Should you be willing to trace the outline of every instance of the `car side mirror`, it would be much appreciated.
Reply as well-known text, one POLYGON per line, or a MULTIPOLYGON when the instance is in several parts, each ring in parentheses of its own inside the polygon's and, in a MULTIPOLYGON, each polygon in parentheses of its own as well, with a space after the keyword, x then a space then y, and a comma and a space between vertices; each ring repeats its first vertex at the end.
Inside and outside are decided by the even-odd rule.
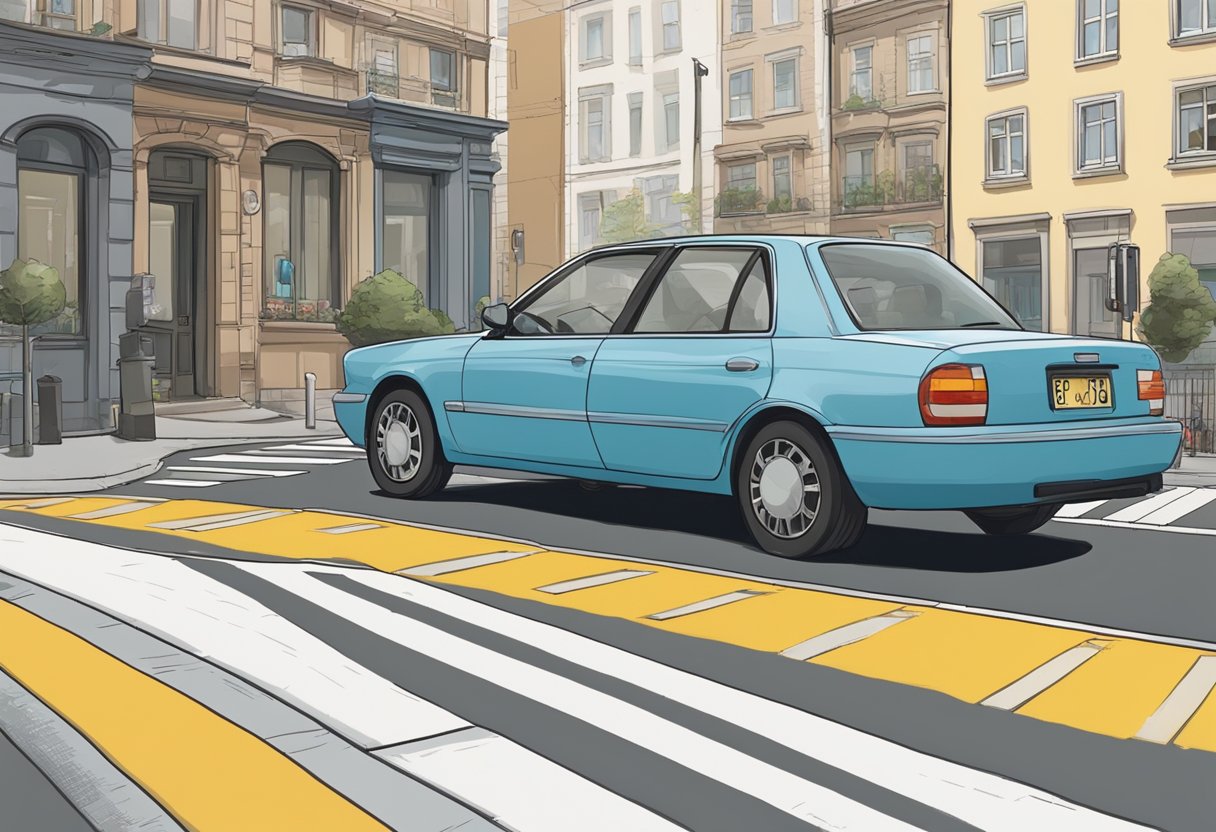
POLYGON ((487 306, 482 312, 481 319, 484 326, 491 331, 499 331, 504 330, 509 326, 510 320, 510 310, 508 305, 504 303, 500 303, 495 305, 487 306))

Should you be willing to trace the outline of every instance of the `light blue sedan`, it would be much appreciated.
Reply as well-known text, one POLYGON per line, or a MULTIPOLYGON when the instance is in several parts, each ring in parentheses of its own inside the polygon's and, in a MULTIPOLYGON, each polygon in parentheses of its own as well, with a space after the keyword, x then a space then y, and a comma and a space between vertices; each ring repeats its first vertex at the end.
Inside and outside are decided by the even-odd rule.
POLYGON ((443 488, 456 464, 562 475, 587 480, 734 495, 754 539, 767 553, 803 558, 856 544, 864 529, 869 509, 958 509, 989 534, 1025 534, 1044 525, 1064 503, 1144 495, 1158 490, 1181 442, 1179 425, 1163 418, 1164 385, 1158 355, 1142 344, 1026 331, 1003 306, 945 259, 917 245, 842 239, 748 235, 681 238, 605 247, 574 258, 515 301, 484 310, 487 331, 391 343, 351 350, 345 358, 346 389, 334 397, 336 417, 352 442, 365 448, 379 489, 392 496, 420 499, 443 488))

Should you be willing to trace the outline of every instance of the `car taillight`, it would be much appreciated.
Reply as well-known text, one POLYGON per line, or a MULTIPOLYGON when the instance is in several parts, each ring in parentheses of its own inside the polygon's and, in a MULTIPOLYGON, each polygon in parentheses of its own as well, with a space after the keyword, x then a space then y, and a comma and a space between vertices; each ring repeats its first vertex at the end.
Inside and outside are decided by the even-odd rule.
POLYGON ((922 379, 919 389, 920 408, 924 424, 929 426, 982 425, 986 420, 988 405, 988 390, 984 368, 977 365, 949 364, 935 368, 922 379))
POLYGON ((1164 409, 1164 401, 1166 390, 1162 371, 1137 370, 1138 390, 1138 399, 1149 402, 1150 415, 1163 415, 1164 409))

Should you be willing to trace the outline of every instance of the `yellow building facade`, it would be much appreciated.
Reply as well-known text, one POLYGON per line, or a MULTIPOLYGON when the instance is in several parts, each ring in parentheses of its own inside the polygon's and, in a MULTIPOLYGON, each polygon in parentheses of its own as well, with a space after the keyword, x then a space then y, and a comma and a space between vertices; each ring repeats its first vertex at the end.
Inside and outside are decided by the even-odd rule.
MULTIPOLYGON (((1009 4, 993 0, 954 0, 952 12, 952 118, 950 212, 952 258, 1020 316, 1027 328, 1084 335, 1129 337, 1130 327, 1121 327, 1103 307, 1106 246, 1127 240, 1142 247, 1142 281, 1164 252, 1186 254, 1210 289, 1216 290, 1216 10, 1201 0, 1057 0, 1009 4)), ((1209 341, 1187 363, 1216 364, 1216 343, 1209 341)))

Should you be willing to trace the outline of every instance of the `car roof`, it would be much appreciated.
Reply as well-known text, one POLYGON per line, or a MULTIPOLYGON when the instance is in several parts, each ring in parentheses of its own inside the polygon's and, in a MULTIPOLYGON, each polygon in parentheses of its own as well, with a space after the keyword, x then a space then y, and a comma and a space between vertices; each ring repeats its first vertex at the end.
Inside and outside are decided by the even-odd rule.
POLYGON ((865 237, 853 237, 833 235, 784 234, 778 233, 738 233, 734 234, 714 234, 684 235, 637 240, 627 242, 600 245, 583 252, 585 254, 602 251, 636 247, 651 248, 656 246, 675 245, 689 243, 758 243, 788 241, 793 240, 805 245, 823 243, 860 243, 902 246, 925 247, 904 242, 865 237))

